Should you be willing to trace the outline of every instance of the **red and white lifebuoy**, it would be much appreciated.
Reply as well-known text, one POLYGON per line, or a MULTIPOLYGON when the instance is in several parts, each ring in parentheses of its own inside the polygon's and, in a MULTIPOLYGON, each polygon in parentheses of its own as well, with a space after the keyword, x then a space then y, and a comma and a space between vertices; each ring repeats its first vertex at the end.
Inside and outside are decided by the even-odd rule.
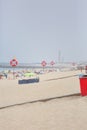
POLYGON ((13 68, 14 67, 18 65, 18 61, 16 59, 12 59, 10 62, 10 64, 13 68))
POLYGON ((47 65, 46 61, 42 61, 41 65, 44 67, 47 65))
POLYGON ((49 63, 53 66, 55 63, 56 62, 52 61, 49 63))

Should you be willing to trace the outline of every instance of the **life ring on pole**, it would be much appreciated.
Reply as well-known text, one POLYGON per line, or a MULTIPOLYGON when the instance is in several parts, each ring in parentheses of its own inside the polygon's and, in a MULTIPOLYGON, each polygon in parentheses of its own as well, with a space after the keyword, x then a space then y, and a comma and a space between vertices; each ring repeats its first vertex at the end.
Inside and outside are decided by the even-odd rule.
POLYGON ((47 65, 46 61, 42 61, 41 65, 44 67, 47 65))
POLYGON ((12 59, 10 62, 10 64, 13 68, 14 67, 18 65, 18 61, 16 59, 12 59))

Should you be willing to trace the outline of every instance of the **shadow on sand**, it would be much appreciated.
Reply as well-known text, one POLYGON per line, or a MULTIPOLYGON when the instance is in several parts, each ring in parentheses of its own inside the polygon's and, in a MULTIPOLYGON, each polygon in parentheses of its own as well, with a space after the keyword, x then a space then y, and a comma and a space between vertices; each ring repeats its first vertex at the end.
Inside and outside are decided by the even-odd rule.
POLYGON ((70 75, 68 76, 56 78, 45 80, 46 81, 50 81, 55 80, 68 78, 75 77, 77 76, 78 78, 78 75, 70 75))
POLYGON ((15 104, 11 104, 6 106, 1 106, 0 109, 4 109, 14 107, 16 106, 29 104, 41 102, 46 102, 57 99, 69 98, 73 98, 72 97, 76 99, 78 96, 78 98, 82 96, 81 95, 80 93, 76 93, 74 94, 66 95, 62 96, 52 97, 44 99, 35 100, 31 101, 23 102, 15 104))

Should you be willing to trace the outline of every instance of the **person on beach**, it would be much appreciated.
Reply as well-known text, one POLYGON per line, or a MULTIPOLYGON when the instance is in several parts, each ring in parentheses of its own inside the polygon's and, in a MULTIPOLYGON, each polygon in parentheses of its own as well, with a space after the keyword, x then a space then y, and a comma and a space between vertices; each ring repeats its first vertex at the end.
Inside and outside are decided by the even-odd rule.
POLYGON ((87 66, 85 66, 85 72, 87 75, 87 66))

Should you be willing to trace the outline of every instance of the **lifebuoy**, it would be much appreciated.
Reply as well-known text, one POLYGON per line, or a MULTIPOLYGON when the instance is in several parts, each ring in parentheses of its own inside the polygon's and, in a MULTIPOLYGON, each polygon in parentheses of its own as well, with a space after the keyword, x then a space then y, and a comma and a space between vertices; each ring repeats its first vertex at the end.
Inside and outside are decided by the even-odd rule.
POLYGON ((46 61, 42 61, 41 65, 44 67, 47 65, 46 61))
POLYGON ((49 63, 53 66, 55 63, 56 62, 52 61, 49 63))
POLYGON ((13 67, 17 66, 18 62, 16 59, 12 59, 10 62, 10 65, 13 67))

